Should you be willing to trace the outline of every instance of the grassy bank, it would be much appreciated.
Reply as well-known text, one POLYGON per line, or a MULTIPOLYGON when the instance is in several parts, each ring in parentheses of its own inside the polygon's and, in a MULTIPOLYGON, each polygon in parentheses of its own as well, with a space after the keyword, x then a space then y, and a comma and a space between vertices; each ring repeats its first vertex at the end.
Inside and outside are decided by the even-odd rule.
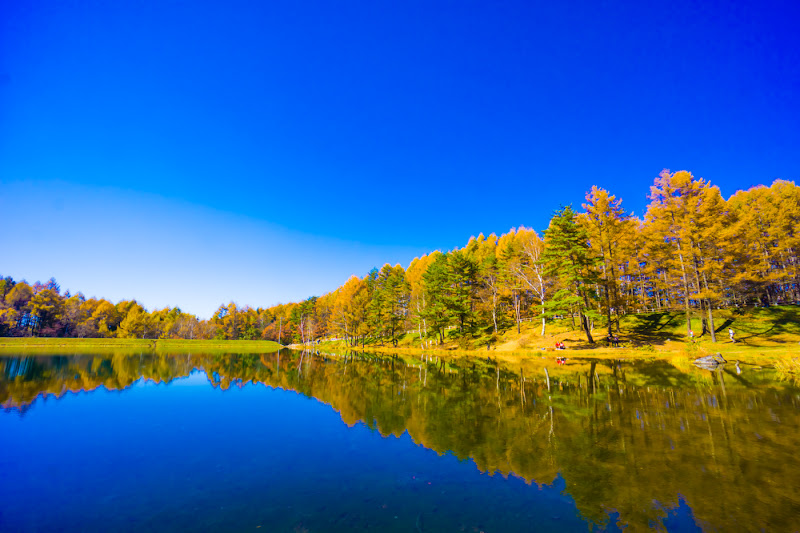
POLYGON ((139 339, 95 338, 52 338, 24 337, 22 338, 0 338, 0 355, 8 355, 20 350, 33 351, 44 353, 81 353, 97 351, 156 352, 162 353, 203 352, 238 353, 262 353, 278 351, 282 347, 277 342, 258 340, 241 340, 233 341, 227 340, 139 339))
MULTIPOLYGON (((608 358, 633 358, 674 357, 693 358, 719 352, 728 360, 753 361, 779 359, 791 360, 800 356, 800 306, 776 306, 768 308, 755 308, 718 310, 714 314, 716 342, 712 341, 710 333, 701 335, 701 321, 699 317, 692 318, 692 328, 696 335, 694 343, 687 338, 685 313, 672 312, 627 315, 621 318, 619 338, 620 348, 607 346, 605 324, 596 324, 593 333, 595 343, 589 343, 582 331, 573 329, 570 318, 548 322, 545 334, 541 335, 541 322, 523 322, 519 334, 515 326, 496 336, 487 331, 468 339, 459 339, 457 331, 451 329, 444 344, 422 346, 418 334, 410 333, 401 338, 397 347, 393 347, 390 342, 369 341, 362 347, 365 351, 384 354, 433 354, 439 356, 479 356, 508 361, 545 356, 564 356, 608 358), (563 342, 567 349, 563 351, 555 351, 555 342, 563 342), (728 328, 734 329, 736 342, 729 341, 728 328)), ((319 348, 333 351, 354 350, 341 341, 321 343, 319 348)))

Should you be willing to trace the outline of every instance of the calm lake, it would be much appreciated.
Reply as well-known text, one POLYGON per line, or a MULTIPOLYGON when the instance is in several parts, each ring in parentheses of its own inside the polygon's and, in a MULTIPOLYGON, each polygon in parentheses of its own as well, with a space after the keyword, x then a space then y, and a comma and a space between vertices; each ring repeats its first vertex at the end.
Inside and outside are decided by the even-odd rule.
POLYGON ((514 366, 480 359, 412 361, 359 354, 343 356, 285 351, 261 355, 180 355, 122 354, 0 357, 0 531, 343 531, 464 532, 665 530, 672 531, 796 531, 800 529, 800 389, 768 368, 727 365, 713 372, 696 368, 686 361, 592 361, 573 358, 559 366, 552 357, 514 366))

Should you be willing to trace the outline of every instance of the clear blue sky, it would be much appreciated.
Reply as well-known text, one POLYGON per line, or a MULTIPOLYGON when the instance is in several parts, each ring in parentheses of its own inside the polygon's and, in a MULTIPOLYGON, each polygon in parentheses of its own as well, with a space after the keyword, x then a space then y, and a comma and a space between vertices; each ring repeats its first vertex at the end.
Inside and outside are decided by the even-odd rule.
POLYGON ((521 224, 542 229, 559 204, 579 204, 593 183, 623 197, 625 206, 641 215, 652 180, 662 168, 686 169, 719 185, 725 196, 750 185, 800 177, 800 6, 797 2, 577 2, 67 2, 3 2, 0 13, 0 274, 33 280, 55 276, 65 288, 114 299, 135 297, 150 309, 172 304, 207 317, 223 301, 262 306, 319 294, 388 261, 406 264, 419 253, 463 245, 471 234, 505 231, 521 224))

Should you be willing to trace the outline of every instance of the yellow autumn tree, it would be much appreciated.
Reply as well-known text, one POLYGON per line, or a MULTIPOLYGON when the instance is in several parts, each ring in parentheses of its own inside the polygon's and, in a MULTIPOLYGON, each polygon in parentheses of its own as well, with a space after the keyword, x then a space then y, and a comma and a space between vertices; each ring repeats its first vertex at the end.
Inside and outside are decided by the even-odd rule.
POLYGON ((594 186, 586 195, 586 202, 582 206, 586 212, 579 215, 578 222, 586 228, 590 241, 590 247, 599 262, 601 284, 600 301, 606 315, 608 336, 612 335, 612 323, 618 333, 620 331, 619 318, 622 301, 620 297, 619 280, 620 264, 626 262, 621 253, 621 243, 625 241, 627 234, 632 228, 628 223, 628 215, 621 206, 622 201, 604 189, 594 186))

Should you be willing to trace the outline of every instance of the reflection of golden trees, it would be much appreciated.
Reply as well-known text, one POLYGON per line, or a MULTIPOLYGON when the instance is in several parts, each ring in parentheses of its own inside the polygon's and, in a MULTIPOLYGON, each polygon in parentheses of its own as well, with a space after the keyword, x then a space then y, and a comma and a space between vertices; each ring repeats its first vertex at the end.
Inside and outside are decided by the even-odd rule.
POLYGON ((471 458, 480 470, 505 476, 513 474, 539 484, 551 483, 560 472, 583 517, 596 523, 604 523, 612 510, 619 512, 620 522, 637 529, 659 524, 668 509, 677 505, 679 496, 688 502, 698 522, 723 530, 743 529, 797 530, 800 507, 794 494, 794 482, 800 472, 800 462, 795 453, 799 421, 797 395, 788 383, 775 382, 767 371, 738 374, 731 369, 711 373, 697 369, 680 370, 666 362, 575 362, 549 369, 549 388, 542 359, 513 369, 466 359, 446 366, 432 362, 415 364, 365 355, 339 356, 285 352, 260 355, 195 355, 191 356, 139 355, 44 357, 0 360, 0 403, 7 408, 23 408, 44 393, 57 395, 98 388, 123 389, 141 377, 166 382, 188 374, 195 368, 204 370, 213 386, 225 389, 251 383, 297 391, 335 408, 348 426, 361 422, 385 436, 408 433, 415 442, 441 453, 451 452, 461 459, 471 458))
POLYGON ((33 357, 0 359, 0 368, 2 372, 0 379, 0 404, 5 408, 30 406, 39 396, 54 396, 59 399, 69 392, 75 393, 94 390, 102 386, 108 390, 123 390, 142 377, 157 382, 169 382, 176 378, 188 375, 194 365, 191 359, 181 356, 174 356, 147 354, 115 354, 109 355, 33 357))

